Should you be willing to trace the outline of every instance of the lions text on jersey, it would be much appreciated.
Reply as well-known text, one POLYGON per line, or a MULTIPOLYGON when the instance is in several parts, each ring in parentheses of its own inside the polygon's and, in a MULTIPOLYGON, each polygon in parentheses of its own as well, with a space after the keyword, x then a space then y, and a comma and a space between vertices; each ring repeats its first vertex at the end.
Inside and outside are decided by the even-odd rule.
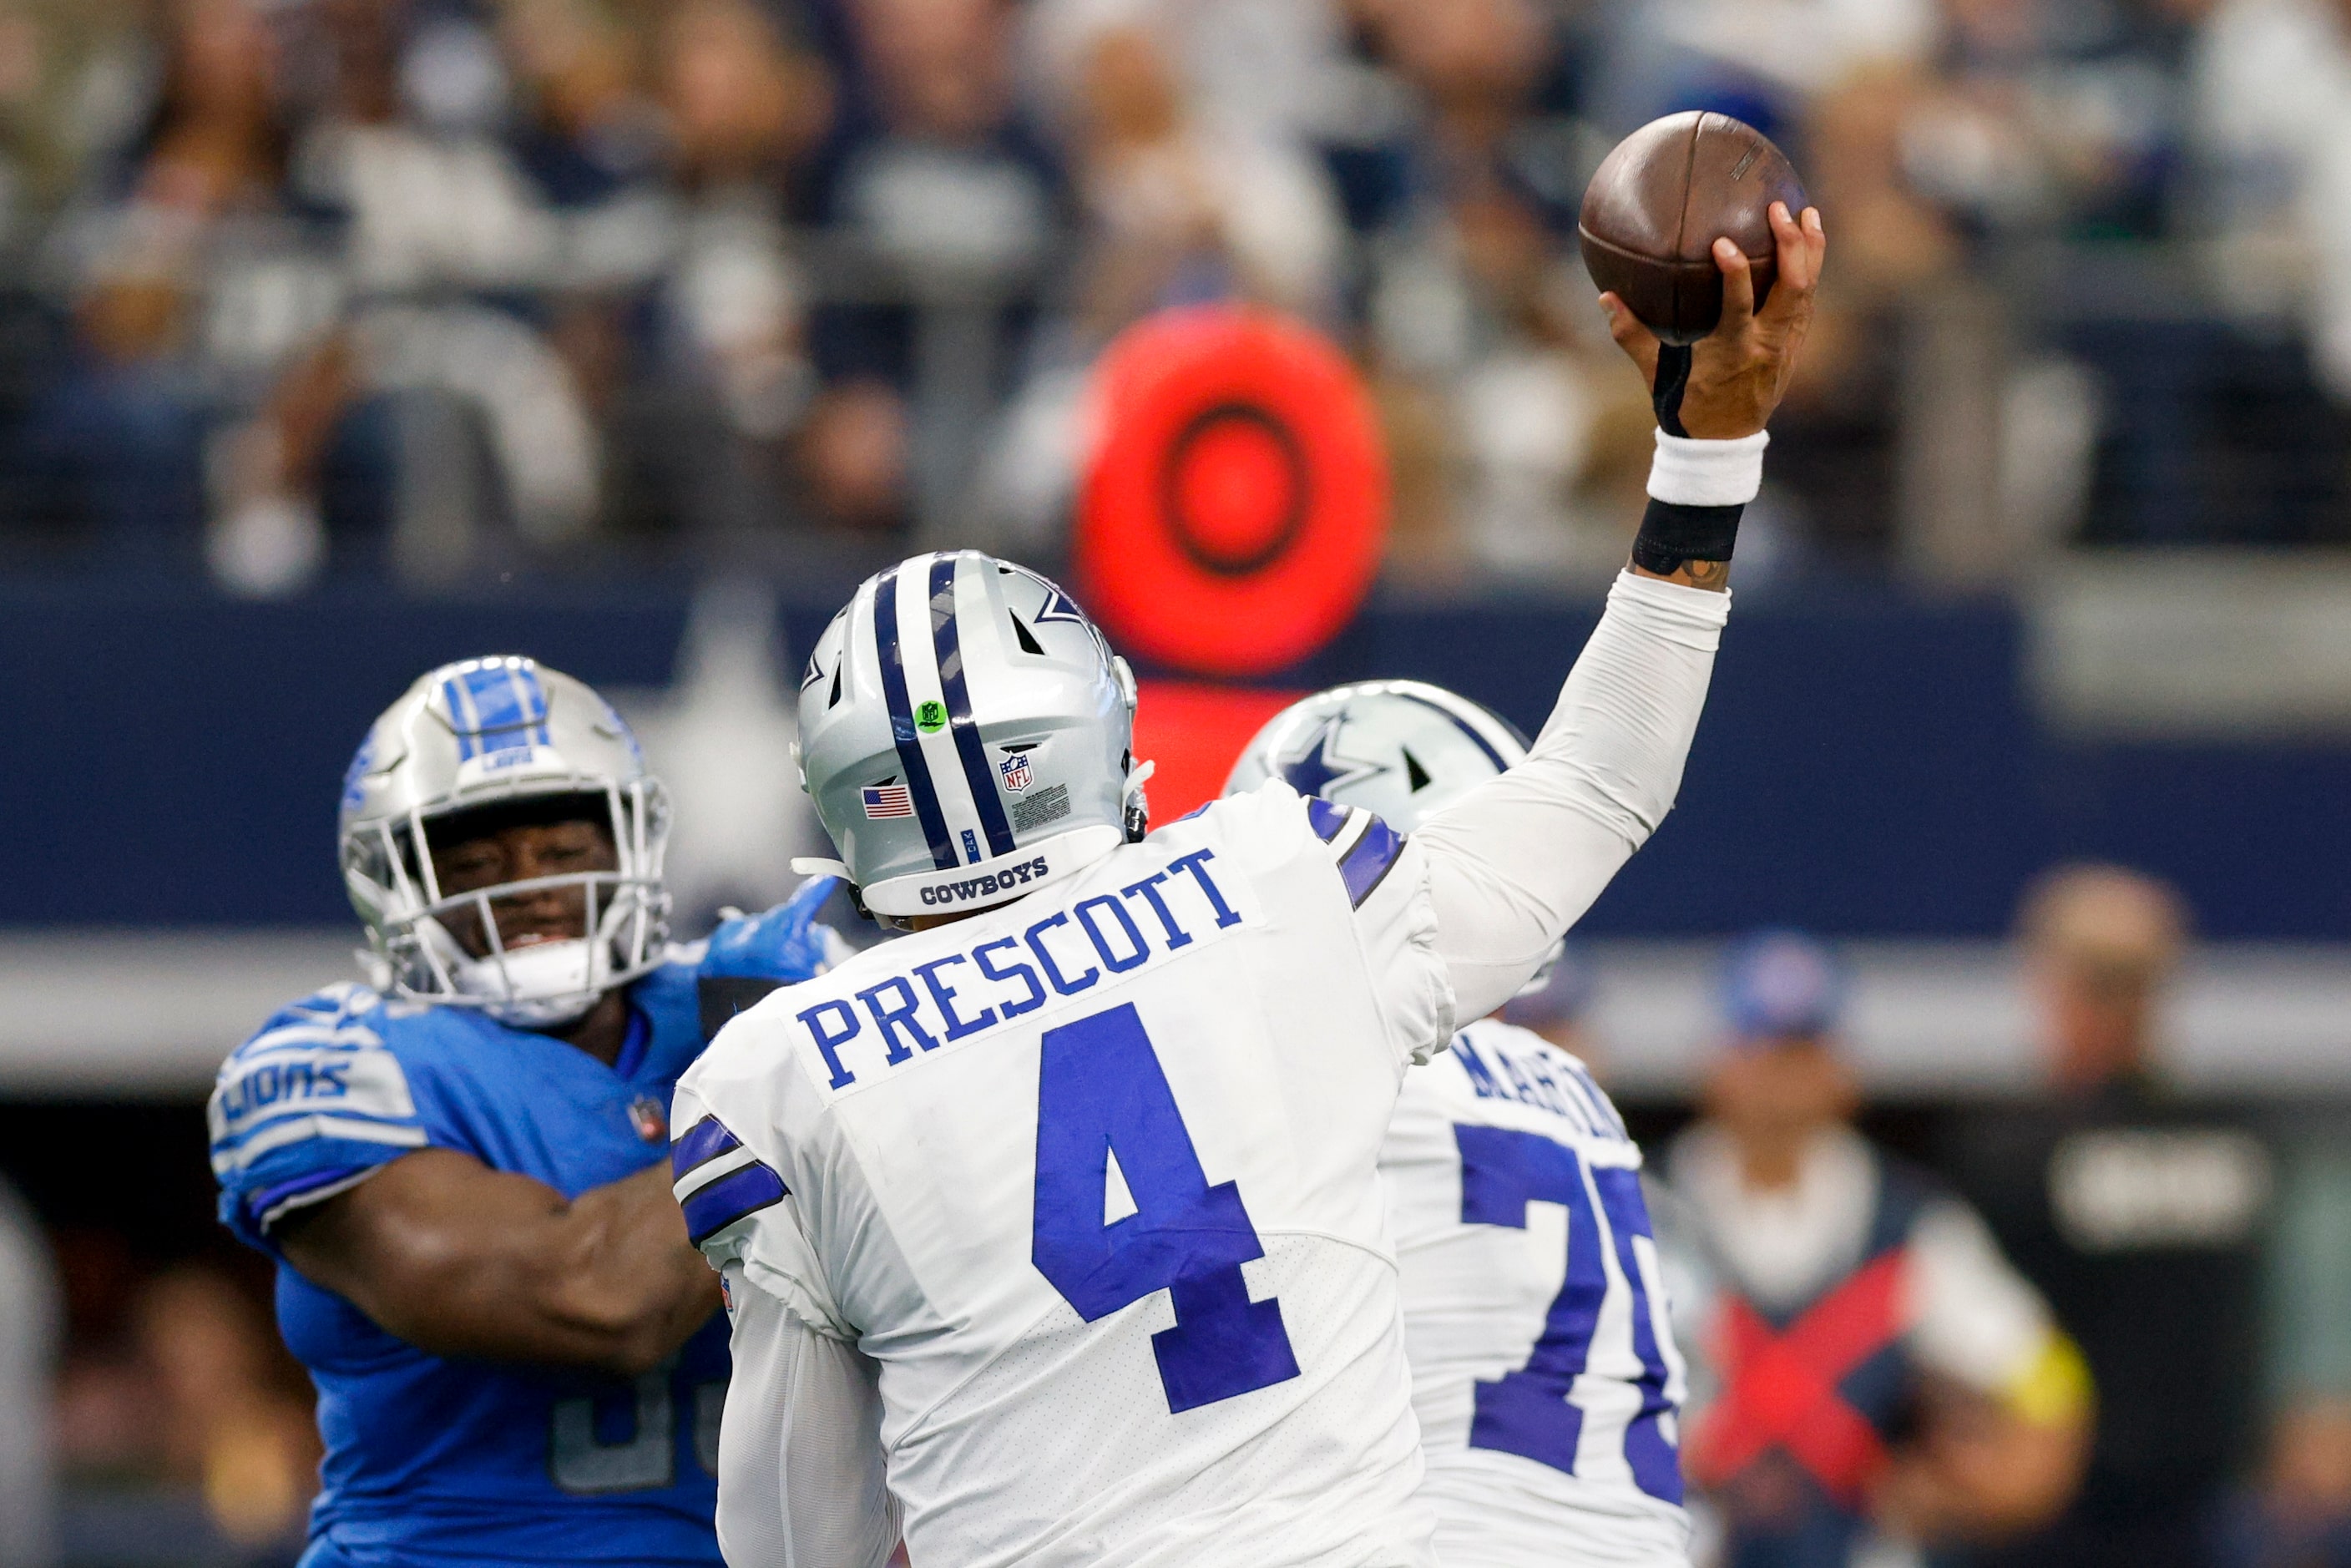
POLYGON ((1280 783, 1214 805, 1016 903, 871 949, 820 980, 778 992, 734 1022, 679 1086, 674 1166, 690 1231, 733 1278, 779 1299, 806 1327, 859 1345, 880 1364, 880 1434, 912 1561, 965 1568, 1322 1563, 1397 1568, 1433 1561, 1377 1160, 1405 1067, 1449 1038, 1453 1003, 1420 852, 1367 813, 1302 800, 1280 783))
POLYGON ((1407 1350, 1428 1469, 1422 1492, 1438 1516, 1438 1557, 1450 1568, 1593 1568, 1602 1563, 1658 1568, 1687 1563, 1676 1426, 1684 1388, 1640 1181, 1641 1155, 1606 1097, 1574 1057, 1524 1030, 1487 1019, 1461 1030, 1448 1053, 1409 1074, 1381 1159, 1400 1263, 1407 1350))
MULTIPOLYGON (((283 1337, 315 1381, 325 1455, 307 1563, 554 1562, 702 1564, 719 1562, 712 1528, 717 1425, 729 1368, 724 1320, 705 1324, 668 1367, 629 1383, 592 1373, 443 1359, 403 1343, 280 1260, 276 1300, 283 1337)), ((475 1009, 392 1000, 357 984, 333 987, 280 1012, 223 1065, 208 1112, 222 1220, 246 1242, 272 1253, 271 1227, 290 1210, 340 1193, 412 1149, 440 1145, 544 1182, 570 1197, 634 1174, 666 1153, 668 1103, 677 1076, 704 1047, 702 969, 805 979, 845 950, 811 916, 834 884, 821 878, 768 915, 728 923, 703 947, 683 948, 626 989, 632 1015, 628 1044, 611 1067, 552 1036, 504 1025, 475 1009)))

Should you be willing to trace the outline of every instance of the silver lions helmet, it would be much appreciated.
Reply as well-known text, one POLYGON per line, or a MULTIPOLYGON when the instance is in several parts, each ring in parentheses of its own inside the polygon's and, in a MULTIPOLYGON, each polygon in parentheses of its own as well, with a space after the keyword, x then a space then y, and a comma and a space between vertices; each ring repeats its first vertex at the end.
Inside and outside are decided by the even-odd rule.
POLYGON ((1150 765, 1135 765, 1130 746, 1137 688, 1131 672, 1077 605, 1049 579, 974 550, 916 556, 865 581, 817 643, 800 687, 798 748, 801 782, 869 910, 891 917, 973 910, 1006 902, 1073 873, 1142 834, 1147 818, 1142 789, 1150 765))
POLYGON ((502 656, 450 663, 422 676, 375 721, 347 772, 340 814, 341 862, 347 891, 370 938, 366 959, 379 985, 418 1001, 474 1007, 518 1028, 553 1028, 583 1015, 603 993, 657 967, 665 949, 669 902, 662 876, 669 810, 662 785, 647 773, 636 739, 611 706, 585 684, 522 657, 502 656), (561 807, 576 800, 578 816, 606 826, 616 855, 615 868, 513 881, 452 894, 439 885, 432 852, 466 836, 458 820, 485 808, 561 807), (576 887, 585 905, 580 936, 508 947, 499 934, 494 901, 576 887), (469 954, 452 928, 478 932, 484 954, 469 954))
MULTIPOLYGON (((1437 685, 1408 680, 1384 680, 1337 686, 1302 699, 1277 714, 1250 739, 1226 781, 1224 795, 1245 792, 1278 777, 1301 794, 1370 810, 1401 833, 1411 833, 1431 814, 1525 758, 1528 743, 1515 727, 1482 706, 1437 685)), ((1533 991, 1546 984, 1560 958, 1556 948, 1526 988, 1533 991)))

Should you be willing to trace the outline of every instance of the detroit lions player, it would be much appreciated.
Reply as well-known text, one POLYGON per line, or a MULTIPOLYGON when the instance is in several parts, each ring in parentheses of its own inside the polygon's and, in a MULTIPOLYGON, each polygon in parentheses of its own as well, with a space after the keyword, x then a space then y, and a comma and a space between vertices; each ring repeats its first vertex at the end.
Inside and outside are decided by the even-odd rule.
MULTIPOLYGON (((1437 1516, 1437 1553, 1447 1568, 1687 1568, 1688 1533, 1677 1448, 1684 1376, 1659 1283, 1657 1254, 1640 1184, 1641 1155, 1609 1100, 1576 1058, 1526 1030, 1487 1017, 1460 1029, 1447 1053, 1405 1078, 1380 1157, 1400 1274, 1405 1346, 1427 1471, 1420 1492, 1437 1516)), ((1226 785, 1227 795, 1249 792, 1273 777, 1332 803, 1366 810, 1405 832, 1525 757, 1524 742, 1504 720, 1454 693, 1414 681, 1384 681, 1333 688, 1284 709, 1249 743, 1226 785)))
POLYGON ((705 990, 723 1006, 730 975, 806 979, 843 948, 810 917, 833 884, 821 878, 763 917, 730 920, 702 947, 670 946, 662 867, 668 807, 624 723, 593 690, 524 658, 454 663, 425 674, 379 718, 351 764, 340 810, 343 876, 368 935, 374 984, 334 986, 278 1013, 224 1065, 208 1112, 223 1218, 240 1238, 278 1258, 277 1310, 286 1342, 314 1376, 326 1454, 305 1568, 517 1562, 713 1563, 716 1426, 728 1365, 716 1281, 688 1243, 661 1168, 671 1087, 703 1046, 705 990))
MULTIPOLYGON (((1824 242, 1815 214, 1774 210, 1780 283, 1757 312, 1745 259, 1723 241, 1724 324, 1663 381, 1664 431, 1635 555, 1529 756, 1400 836, 1370 812, 1301 797, 1278 780, 1148 834, 1131 747, 1135 684, 1076 605, 1043 578, 970 551, 915 557, 864 583, 818 643, 800 693, 802 778, 866 905, 912 930, 740 1015, 679 1082, 672 1165, 689 1231, 728 1281, 736 1368, 721 1436, 718 1534, 731 1563, 863 1568, 883 1561, 901 1521, 912 1562, 960 1568, 1426 1568, 1436 1561, 1377 1160, 1405 1071, 1516 992, 1670 807, 1711 674, 1733 527, 1760 482, 1764 424, 1792 371, 1824 242)), ((1616 304, 1618 340, 1654 373, 1660 347, 1616 304)))

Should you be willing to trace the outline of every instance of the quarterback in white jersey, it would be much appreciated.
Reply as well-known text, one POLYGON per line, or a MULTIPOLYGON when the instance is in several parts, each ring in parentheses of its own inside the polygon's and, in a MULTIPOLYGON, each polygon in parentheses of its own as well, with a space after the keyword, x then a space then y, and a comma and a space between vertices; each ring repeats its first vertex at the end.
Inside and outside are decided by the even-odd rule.
MULTIPOLYGON (((1037 575, 970 551, 918 557, 866 582, 818 643, 800 692, 803 780, 867 907, 913 931, 741 1014, 679 1084, 672 1164, 689 1231, 727 1281, 736 1363, 720 1440, 718 1533, 730 1562, 807 1568, 879 1565, 902 1530, 913 1563, 935 1567, 1432 1568, 1436 1561, 1377 1157, 1405 1071, 1515 992, 1672 805, 1729 606, 1722 567, 1738 509, 1760 483, 1762 430, 1801 339, 1823 239, 1778 209, 1779 285, 1760 312, 1734 246, 1725 257, 1725 323, 1696 349, 1679 406, 1690 438, 1660 434, 1652 512, 1626 571, 1529 757, 1403 837, 1371 814, 1302 797, 1278 782, 1144 836, 1131 674, 1067 595, 1037 575)), ((1657 344, 1619 310, 1618 338, 1653 370, 1657 344)))
MULTIPOLYGON (((1673 1338, 1640 1176, 1641 1156, 1612 1103, 1576 1058, 1532 1031, 1489 1017, 1466 1025, 1444 1055, 1406 1075, 1379 1160, 1399 1267, 1406 1351, 1427 1469, 1420 1494, 1436 1513, 1437 1557, 1449 1568, 1686 1568, 1689 1557, 1677 1445, 1685 1370, 1673 1338)), ((1502 719, 1456 694, 1415 681, 1383 681, 1333 688, 1284 709, 1249 742, 1226 787, 1228 796, 1257 790, 1273 778, 1408 831, 1525 756, 1524 740, 1502 719)))

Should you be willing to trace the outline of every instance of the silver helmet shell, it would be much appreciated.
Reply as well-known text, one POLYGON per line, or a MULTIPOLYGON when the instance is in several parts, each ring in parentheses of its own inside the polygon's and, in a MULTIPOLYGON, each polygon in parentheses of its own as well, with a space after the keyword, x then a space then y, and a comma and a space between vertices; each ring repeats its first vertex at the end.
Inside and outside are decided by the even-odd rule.
POLYGON ((1130 749, 1137 689, 1131 672, 1072 600, 1045 577, 974 550, 918 555, 866 580, 817 643, 799 690, 800 779, 868 909, 893 917, 974 910, 1006 902, 1081 870, 1143 831, 1144 777, 1130 749))
POLYGON ((647 772, 636 738, 611 706, 589 685, 526 658, 502 655, 446 664, 419 678, 372 726, 345 775, 339 825, 345 887, 370 939, 362 956, 379 985, 420 1002, 475 1007, 518 1028, 551 1028, 580 1017, 606 991, 648 972, 664 956, 669 904, 662 872, 670 816, 664 787, 647 772), (431 852, 452 817, 481 808, 559 796, 581 796, 582 813, 606 823, 618 857, 615 870, 538 878, 446 895, 437 883, 431 852), (549 888, 575 886, 582 890, 587 921, 582 937, 507 950, 499 937, 492 901, 549 888), (447 918, 462 909, 478 920, 490 951, 474 957, 453 936, 447 918))
MULTIPOLYGON (((1248 744, 1228 777, 1222 793, 1239 794, 1278 777, 1302 794, 1370 810, 1398 831, 1408 834, 1437 810, 1524 759, 1528 744, 1515 727, 1480 705, 1434 685, 1408 680, 1384 680, 1338 686, 1301 700, 1274 716, 1248 744)), ((1542 989, 1560 961, 1562 947, 1555 947, 1520 994, 1542 989)))
POLYGON ((1271 778, 1281 778, 1300 793, 1371 810, 1399 832, 1409 833, 1428 815, 1525 758, 1527 744, 1514 727, 1479 705, 1431 684, 1388 679, 1334 687, 1295 703, 1270 719, 1247 745, 1224 785, 1227 795, 1250 790, 1271 778))

